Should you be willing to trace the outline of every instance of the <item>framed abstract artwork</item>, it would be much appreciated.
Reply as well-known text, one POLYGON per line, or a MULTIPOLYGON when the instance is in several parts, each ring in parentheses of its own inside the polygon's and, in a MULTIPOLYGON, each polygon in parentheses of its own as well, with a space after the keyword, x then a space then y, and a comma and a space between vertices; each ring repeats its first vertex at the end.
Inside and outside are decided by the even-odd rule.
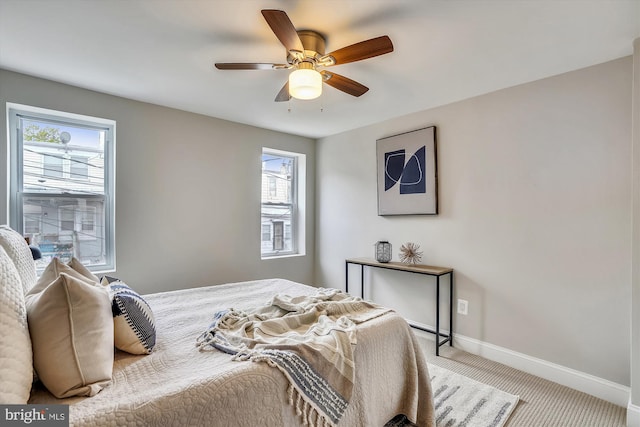
POLYGON ((438 195, 436 141, 436 126, 432 126, 384 138, 378 139, 376 148, 377 162, 378 215, 438 215, 438 195))

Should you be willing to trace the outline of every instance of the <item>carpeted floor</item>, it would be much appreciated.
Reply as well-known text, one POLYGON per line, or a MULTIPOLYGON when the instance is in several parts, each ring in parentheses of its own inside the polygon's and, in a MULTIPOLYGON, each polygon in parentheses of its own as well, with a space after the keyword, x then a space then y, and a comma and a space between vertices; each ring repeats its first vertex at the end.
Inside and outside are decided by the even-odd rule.
POLYGON ((489 360, 448 346, 441 346, 440 357, 435 357, 435 345, 434 341, 418 336, 428 363, 437 365, 520 397, 520 400, 504 427, 626 427, 626 409, 592 396, 489 360))

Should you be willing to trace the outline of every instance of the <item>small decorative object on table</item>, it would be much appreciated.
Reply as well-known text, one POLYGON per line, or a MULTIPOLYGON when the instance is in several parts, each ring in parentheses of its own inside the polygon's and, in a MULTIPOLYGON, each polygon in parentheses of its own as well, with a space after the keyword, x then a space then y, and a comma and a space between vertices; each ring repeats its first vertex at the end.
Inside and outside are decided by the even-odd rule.
POLYGON ((401 245, 399 257, 401 262, 409 264, 417 264, 421 262, 423 252, 419 250, 420 246, 414 243, 408 242, 408 243, 401 245))
POLYGON ((392 248, 391 244, 387 241, 378 241, 375 245, 376 250, 375 251, 377 261, 382 263, 386 263, 390 261, 392 257, 392 248))

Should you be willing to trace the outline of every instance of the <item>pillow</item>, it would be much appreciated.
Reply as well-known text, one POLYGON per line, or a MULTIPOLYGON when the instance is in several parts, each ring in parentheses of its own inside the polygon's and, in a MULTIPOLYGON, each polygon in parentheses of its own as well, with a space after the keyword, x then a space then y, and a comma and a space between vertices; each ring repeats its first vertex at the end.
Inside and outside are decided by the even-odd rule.
POLYGON ((93 396, 109 384, 111 380, 114 359, 113 346, 113 324, 109 294, 106 289, 89 281, 61 271, 60 276, 39 292, 29 293, 26 298, 26 305, 33 350, 33 360, 35 369, 41 381, 53 395, 59 398, 74 396, 93 396))
POLYGON ((99 283, 100 279, 96 276, 89 270, 76 258, 72 256, 72 258, 67 265, 77 272, 86 277, 89 278, 92 282, 99 283))
POLYGON ((0 245, 0 398, 0 404, 26 404, 29 398, 33 377, 31 340, 29 334, 22 282, 17 269, 6 251, 0 245))
POLYGON ((80 268, 78 267, 79 261, 74 262, 75 258, 69 263, 75 265, 76 269, 75 269, 59 260, 57 257, 54 257, 44 270, 29 293, 30 294, 38 293, 42 291, 60 276, 62 272, 77 279, 98 285, 99 279, 84 267, 80 268))
POLYGON ((36 274, 35 263, 28 245, 23 237, 17 232, 6 225, 0 225, 0 246, 2 246, 15 266, 21 279, 21 284, 23 288, 23 294, 25 294, 33 287, 36 282, 36 274))
POLYGON ((150 306, 140 295, 123 282, 115 278, 104 276, 102 280, 102 285, 108 288, 112 301, 112 309, 114 328, 114 339, 115 347, 123 351, 134 354, 150 354, 155 346, 156 338, 155 319, 150 306))

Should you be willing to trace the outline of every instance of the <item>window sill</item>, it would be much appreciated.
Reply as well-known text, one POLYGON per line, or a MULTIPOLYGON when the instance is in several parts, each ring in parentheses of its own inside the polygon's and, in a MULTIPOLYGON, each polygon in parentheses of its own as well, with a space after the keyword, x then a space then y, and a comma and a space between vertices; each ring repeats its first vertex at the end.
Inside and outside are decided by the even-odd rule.
POLYGON ((261 256, 261 260, 264 260, 279 259, 285 258, 302 257, 306 255, 303 253, 287 253, 285 254, 264 255, 261 256))

